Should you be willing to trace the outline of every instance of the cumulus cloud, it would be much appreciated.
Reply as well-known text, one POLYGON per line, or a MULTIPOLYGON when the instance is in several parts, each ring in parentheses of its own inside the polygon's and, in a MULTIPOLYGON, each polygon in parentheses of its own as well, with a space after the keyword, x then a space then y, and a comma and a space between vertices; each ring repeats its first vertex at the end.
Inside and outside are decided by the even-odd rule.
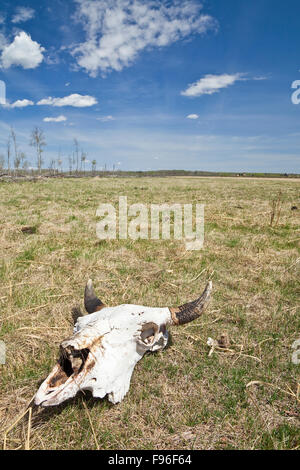
POLYGON ((41 45, 31 39, 30 35, 22 31, 15 36, 14 41, 10 44, 5 46, 2 51, 1 58, 1 64, 3 68, 8 68, 14 65, 23 67, 25 69, 32 69, 37 67, 43 60, 43 54, 42 54, 45 50, 41 45))
POLYGON ((196 82, 188 86, 186 90, 181 92, 181 95, 185 96, 192 97, 200 96, 206 94, 210 95, 218 92, 222 89, 234 84, 237 80, 243 80, 243 75, 238 73, 236 74, 209 75, 206 75, 202 78, 196 82))
POLYGON ((61 116, 53 117, 46 117, 42 120, 45 122, 62 122, 67 120, 67 118, 63 115, 59 115, 61 116))
POLYGON ((210 30, 214 30, 218 27, 216 20, 210 16, 202 13, 202 5, 192 0, 176 0, 171 4, 157 0, 146 2, 142 0, 76 0, 78 7, 75 17, 77 21, 82 23, 86 34, 86 41, 74 47, 72 54, 76 57, 78 65, 86 70, 91 76, 96 76, 99 70, 104 74, 113 70, 119 71, 132 64, 142 50, 153 47, 163 47, 194 34, 203 34, 210 30))
POLYGON ((12 23, 15 23, 13 24, 24 22, 29 20, 34 17, 35 13, 35 12, 32 8, 26 7, 18 7, 17 9, 16 7, 16 12, 12 19, 12 23))
POLYGON ((8 104, 8 107, 11 108, 23 108, 25 107, 34 105, 34 102, 30 100, 26 99, 22 99, 24 100, 18 100, 11 104, 8 104))
POLYGON ((73 94, 62 98, 50 97, 38 101, 37 105, 47 105, 59 107, 67 106, 78 107, 89 107, 98 103, 95 97, 87 95, 73 94))
POLYGON ((111 121, 116 119, 113 116, 109 115, 106 116, 98 117, 96 119, 102 122, 106 122, 111 121))
POLYGON ((7 42, 6 38, 2 32, 0 32, 0 51, 4 49, 4 48, 7 44, 7 42))
POLYGON ((195 120, 199 118, 200 117, 196 114, 189 114, 187 117, 187 119, 195 120))

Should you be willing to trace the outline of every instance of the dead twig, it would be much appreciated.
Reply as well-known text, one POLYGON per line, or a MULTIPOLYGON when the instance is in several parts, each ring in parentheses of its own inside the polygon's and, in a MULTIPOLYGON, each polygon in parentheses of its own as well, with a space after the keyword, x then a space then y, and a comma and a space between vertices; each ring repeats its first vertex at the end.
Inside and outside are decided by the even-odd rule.
POLYGON ((87 414, 92 431, 96 446, 97 450, 101 450, 100 449, 95 432, 94 428, 89 411, 86 404, 84 400, 82 398, 82 402, 87 414))
POLYGON ((34 397, 34 394, 31 399, 27 402, 25 409, 9 427, 7 427, 3 434, 3 450, 6 450, 7 435, 23 418, 28 412, 29 414, 28 430, 27 435, 27 441, 25 444, 25 450, 27 444, 29 448, 29 446, 30 432, 31 428, 32 407, 30 407, 30 405, 34 397))
POLYGON ((294 398, 300 403, 300 397, 299 399, 300 391, 300 383, 297 384, 297 391, 295 394, 290 388, 290 391, 285 390, 280 387, 273 384, 262 381, 250 381, 246 386, 246 388, 248 388, 254 385, 264 385, 269 386, 278 390, 285 394, 293 397, 294 398))
POLYGON ((7 320, 11 318, 16 316, 17 315, 21 315, 25 313, 35 311, 46 307, 47 306, 52 305, 51 303, 47 303, 39 306, 28 309, 27 310, 19 311, 16 313, 5 318, 4 320, 7 320))
POLYGON ((282 192, 280 191, 276 199, 273 199, 271 203, 271 210, 270 225, 272 228, 273 224, 276 226, 277 226, 279 221, 281 211, 282 203, 282 192))
POLYGON ((32 407, 30 407, 28 413, 29 414, 28 421, 27 435, 25 443, 25 450, 30 450, 30 437, 31 427, 32 411, 32 407))

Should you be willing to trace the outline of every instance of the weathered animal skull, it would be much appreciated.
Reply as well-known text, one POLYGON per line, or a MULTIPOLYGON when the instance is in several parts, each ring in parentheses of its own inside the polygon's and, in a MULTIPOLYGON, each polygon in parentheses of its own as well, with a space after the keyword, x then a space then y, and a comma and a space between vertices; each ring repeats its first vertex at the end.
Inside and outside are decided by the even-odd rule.
POLYGON ((60 359, 50 374, 42 384, 35 396, 35 405, 52 406, 57 405, 76 395, 79 390, 88 390, 92 392, 93 396, 102 398, 106 395, 113 404, 120 402, 129 390, 130 382, 134 367, 146 352, 160 350, 166 346, 168 339, 167 325, 179 325, 187 323, 199 317, 203 312, 209 302, 212 286, 210 281, 199 299, 176 308, 156 308, 134 305, 121 305, 114 307, 106 307, 95 295, 91 279, 85 287, 85 308, 89 314, 78 318, 74 328, 74 335, 63 341, 60 346, 60 359))

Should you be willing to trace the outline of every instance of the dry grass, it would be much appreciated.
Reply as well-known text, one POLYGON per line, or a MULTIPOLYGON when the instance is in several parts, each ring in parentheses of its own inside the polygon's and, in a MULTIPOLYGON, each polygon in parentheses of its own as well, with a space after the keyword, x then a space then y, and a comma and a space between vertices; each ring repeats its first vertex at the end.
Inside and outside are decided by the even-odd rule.
POLYGON ((0 272, 0 337, 7 345, 7 362, 0 366, 0 424, 2 443, 6 431, 26 409, 41 380, 49 373, 57 357, 59 343, 72 332, 72 308, 81 303, 85 281, 91 277, 100 296, 106 304, 139 303, 155 306, 175 305, 195 298, 201 291, 209 276, 213 275, 214 287, 213 299, 207 316, 186 326, 171 329, 172 340, 169 348, 162 352, 145 356, 136 367, 129 392, 122 403, 114 406, 103 400, 95 400, 89 395, 79 395, 72 401, 52 409, 32 409, 6 435, 5 448, 58 449, 256 449, 290 449, 299 447, 299 367, 291 362, 293 342, 299 338, 299 211, 290 211, 293 205, 299 206, 300 193, 298 181, 181 178, 159 179, 97 179, 67 180, 14 183, 0 182, 0 237, 1 249, 0 272), (96 209, 101 202, 117 203, 119 194, 128 196, 128 203, 196 202, 205 203, 205 245, 203 251, 187 252, 181 241, 98 241, 95 233, 96 209), (208 336, 216 340, 225 334, 230 340, 225 346, 221 342, 209 355, 208 336), (277 199, 280 192, 280 218, 271 226, 272 202, 277 199))

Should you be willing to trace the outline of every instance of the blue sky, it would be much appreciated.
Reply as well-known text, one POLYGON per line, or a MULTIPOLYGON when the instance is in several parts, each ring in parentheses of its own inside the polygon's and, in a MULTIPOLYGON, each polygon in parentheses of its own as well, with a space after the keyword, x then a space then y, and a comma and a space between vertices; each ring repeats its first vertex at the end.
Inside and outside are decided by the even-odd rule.
POLYGON ((228 171, 300 172, 300 106, 292 103, 292 82, 300 80, 299 39, 300 2, 293 0, 285 2, 277 0, 196 0, 192 1, 95 0, 12 1, 0 0, 0 79, 6 83, 6 105, 0 105, 0 154, 6 155, 6 142, 11 125, 17 134, 18 148, 26 153, 31 166, 35 167, 35 153, 29 143, 31 131, 35 125, 43 129, 47 143, 44 155, 45 166, 61 152, 66 169, 68 156, 74 151, 73 138, 77 138, 89 161, 96 159, 98 169, 105 166, 128 170, 173 169, 228 171))

